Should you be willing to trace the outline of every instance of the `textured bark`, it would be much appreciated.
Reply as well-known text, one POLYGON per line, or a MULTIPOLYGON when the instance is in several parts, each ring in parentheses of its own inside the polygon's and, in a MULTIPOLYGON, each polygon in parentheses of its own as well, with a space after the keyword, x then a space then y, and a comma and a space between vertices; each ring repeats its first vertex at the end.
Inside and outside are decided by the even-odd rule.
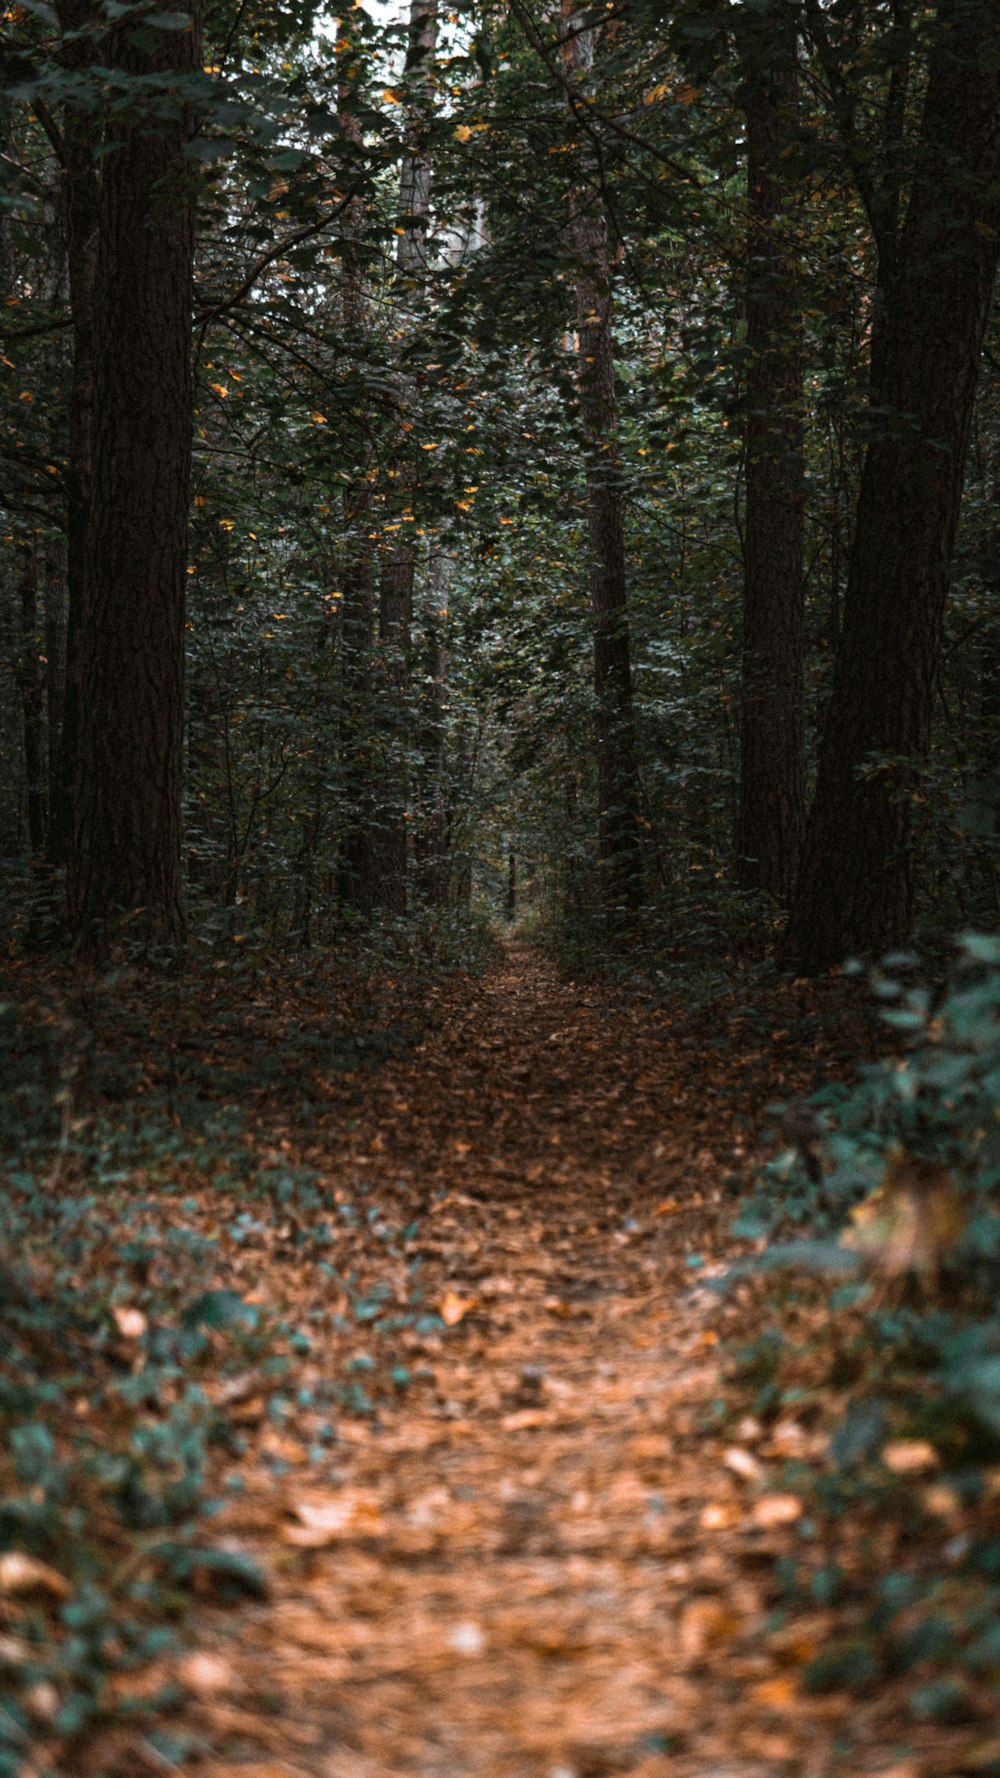
MULTIPOLYGON (((374 445, 370 432, 362 440, 359 458, 364 470, 355 484, 344 491, 343 508, 347 546, 341 573, 340 629, 341 649, 341 718, 339 735, 342 816, 337 868, 337 895, 341 905, 368 921, 375 907, 375 867, 372 832, 375 787, 371 730, 374 627, 374 561, 369 537, 373 499, 368 473, 374 459, 374 445)), ((361 248, 367 219, 363 197, 355 195, 345 209, 342 312, 345 341, 360 361, 370 336, 370 308, 367 278, 361 248)), ((361 149, 363 136, 355 111, 361 67, 347 17, 339 25, 337 41, 339 122, 353 149, 361 149)))
MULTIPOLYGON (((115 119, 113 145, 103 161, 95 292, 96 321, 91 472, 83 620, 80 632, 80 720, 76 804, 67 894, 72 925, 79 934, 101 933, 128 915, 139 915, 145 932, 172 943, 183 936, 181 889, 181 788, 185 588, 191 424, 191 325, 194 198, 191 167, 180 155, 189 124, 179 104, 142 110, 137 96, 133 113, 115 119)), ((140 75, 183 73, 201 66, 198 19, 187 32, 119 29, 115 46, 120 67, 140 75)))
POLYGON ((911 830, 914 766, 926 758, 930 744, 944 614, 985 321, 996 274, 1000 223, 1000 73, 985 49, 997 46, 997 23, 989 8, 941 5, 909 204, 874 320, 871 437, 863 469, 840 647, 821 749, 817 788, 786 940, 787 959, 803 971, 818 971, 853 954, 874 955, 907 942, 913 918, 914 870, 911 830))
POLYGON ((379 583, 378 678, 379 725, 382 757, 382 771, 372 826, 373 895, 376 910, 401 917, 407 910, 408 825, 407 820, 407 774, 404 760, 407 736, 409 676, 409 654, 413 609, 414 561, 412 547, 404 544, 390 553, 382 567, 379 583))
MULTIPOLYGON (((598 787, 598 848, 602 904, 610 915, 636 911, 641 902, 642 886, 637 753, 634 726, 625 558, 625 499, 621 471, 614 373, 611 260, 602 195, 586 155, 581 155, 577 178, 569 193, 570 232, 576 261, 577 350, 579 406, 585 440, 589 586, 593 625, 595 732, 598 787)), ((592 53, 592 33, 572 28, 565 38, 564 65, 571 76, 586 68, 592 53)), ((564 0, 564 25, 577 23, 572 0, 564 0)))
POLYGON ((63 540, 51 539, 46 555, 44 608, 46 712, 47 720, 48 822, 46 838, 46 857, 50 864, 60 862, 55 852, 52 836, 56 806, 64 793, 63 750, 68 618, 68 590, 63 540))
POLYGON ((422 690, 420 768, 415 810, 414 860, 419 892, 426 906, 443 909, 449 905, 451 866, 451 813, 448 794, 446 746, 446 712, 448 660, 445 638, 451 582, 451 557, 443 547, 431 558, 427 585, 429 657, 422 690))
MULTIPOLYGON (((379 673, 382 710, 384 773, 374 820, 372 841, 374 905, 381 911, 399 916, 406 912, 408 896, 408 776, 405 764, 409 668, 415 580, 415 552, 412 543, 403 540, 390 551, 379 576, 379 673)), ((408 92, 407 149, 401 169, 396 265, 399 293, 408 292, 411 317, 420 313, 427 260, 427 231, 430 214, 430 165, 424 150, 430 89, 425 77, 433 63, 438 37, 438 0, 411 0, 406 73, 408 92)), ((412 511, 417 494, 417 478, 412 462, 405 462, 399 479, 400 512, 412 511)), ((398 375, 398 397, 401 416, 412 409, 417 395, 410 377, 398 375)))
POLYGON ((25 798, 29 851, 33 860, 40 860, 44 851, 46 819, 46 793, 44 697, 40 649, 38 601, 38 552, 32 543, 21 550, 20 610, 21 627, 19 673, 25 776, 25 798))
POLYGON ((762 890, 787 903, 793 889, 805 823, 805 764, 803 704, 804 548, 803 473, 804 445, 801 328, 801 266, 783 159, 795 139, 797 104, 797 48, 794 24, 782 0, 772 12, 750 15, 744 38, 744 105, 747 127, 748 232, 747 257, 746 485, 739 795, 735 843, 737 882, 744 890, 762 890))
MULTIPOLYGON (((62 208, 67 257, 72 340, 72 360, 67 413, 68 445, 66 475, 66 583, 64 612, 60 614, 61 693, 58 725, 53 725, 50 712, 51 790, 47 853, 50 864, 65 865, 71 845, 73 792, 77 765, 80 710, 80 673, 79 642, 84 606, 90 488, 94 366, 95 288, 99 218, 99 190, 95 152, 101 134, 97 113, 67 106, 62 117, 63 156, 61 170, 62 208)), ((81 72, 94 56, 94 41, 80 32, 95 16, 94 0, 61 0, 57 8, 61 29, 70 40, 62 46, 61 61, 73 72, 81 72)))

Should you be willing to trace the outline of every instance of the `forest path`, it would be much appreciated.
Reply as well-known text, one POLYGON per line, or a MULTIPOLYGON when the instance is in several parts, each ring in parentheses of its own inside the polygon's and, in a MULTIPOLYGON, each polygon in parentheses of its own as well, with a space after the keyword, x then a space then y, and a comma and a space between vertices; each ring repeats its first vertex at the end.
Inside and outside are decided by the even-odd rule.
MULTIPOLYGON (((375 1256, 356 1250, 346 1288, 335 1245, 332 1273, 293 1247, 294 1225, 282 1229, 284 1259, 241 1253, 232 1264, 242 1290, 308 1318, 312 1350, 280 1422, 250 1390, 240 1488, 224 1510, 221 1529, 269 1575, 269 1600, 231 1614, 205 1608, 199 1649, 181 1667, 188 1694, 181 1725, 213 1752, 191 1770, 213 1778, 700 1778, 880 1771, 859 1749, 838 1765, 829 1749, 850 1714, 864 1744, 863 1711, 843 1698, 801 1698, 787 1670, 798 1655, 758 1630, 771 1602, 773 1560, 793 1528, 781 1524, 780 1459, 741 1476, 725 1461, 734 1433, 713 1427, 720 1347, 742 1310, 699 1286, 730 1213, 723 1181, 743 1156, 747 1115, 786 1078, 772 1051, 748 1054, 739 1013, 728 1030, 568 980, 531 950, 514 942, 490 973, 441 987, 425 1041, 377 1072, 326 1082, 332 1135, 322 1157, 325 1182, 351 1225, 365 1225, 375 1256), (327 1408, 334 1378, 353 1377, 374 1410, 352 1417, 327 1408), (323 1411, 334 1421, 335 1440, 323 1445, 323 1411)), ((295 1157, 294 1124, 276 1152, 295 1157)))

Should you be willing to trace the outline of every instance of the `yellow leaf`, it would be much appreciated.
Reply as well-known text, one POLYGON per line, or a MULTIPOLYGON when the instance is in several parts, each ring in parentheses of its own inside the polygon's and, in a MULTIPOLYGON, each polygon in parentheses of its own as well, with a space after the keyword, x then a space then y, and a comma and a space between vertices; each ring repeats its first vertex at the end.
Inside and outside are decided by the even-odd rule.
POLYGON ((457 1326, 471 1310, 477 1306, 477 1299, 463 1297, 457 1293, 448 1290, 437 1304, 437 1311, 446 1326, 457 1326))
POLYGON ((312 411, 309 416, 312 423, 316 425, 324 425, 328 423, 325 415, 317 411, 312 411))
POLYGON ((790 1676, 779 1676, 758 1683, 751 1688, 751 1695, 755 1701, 772 1710, 786 1710, 796 1703, 797 1687, 794 1678, 790 1676))
POLYGON ((460 142, 465 143, 469 141, 473 133, 472 128, 467 125, 460 125, 456 127, 454 132, 455 136, 460 142))
POLYGON ((215 393, 222 399, 226 399, 229 394, 229 389, 223 384, 213 382, 210 386, 215 393))

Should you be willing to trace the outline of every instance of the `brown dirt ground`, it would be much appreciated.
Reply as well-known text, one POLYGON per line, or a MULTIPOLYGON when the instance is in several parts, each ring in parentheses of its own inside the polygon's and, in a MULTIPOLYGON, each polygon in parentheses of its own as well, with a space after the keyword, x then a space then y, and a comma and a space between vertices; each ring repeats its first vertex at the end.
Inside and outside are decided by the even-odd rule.
MULTIPOLYGON (((200 1778, 745 1778, 947 1774, 952 1743, 945 1731, 902 1731, 886 1701, 805 1695, 797 1674, 826 1634, 823 1613, 784 1626, 774 1618, 773 1560, 799 1533, 802 1508, 782 1480, 788 1455, 822 1455, 808 1426, 722 1425, 715 1413, 727 1341, 756 1330, 757 1299, 706 1290, 732 1211, 726 1177, 746 1163, 761 1103, 800 1084, 816 1058, 782 1063, 784 1029, 749 1055, 738 1012, 688 1017, 564 978, 534 952, 515 944, 492 972, 437 989, 425 1041, 379 1071, 327 1082, 330 1142, 305 1152, 336 1199, 373 1206, 369 1222, 399 1228, 418 1212, 418 1228, 403 1245, 385 1242, 381 1267, 401 1305, 417 1286, 448 1325, 444 1333, 411 1325, 395 1337, 410 1387, 375 1389, 374 1413, 336 1418, 336 1442, 317 1450, 313 1404, 275 1424, 253 1376, 236 1406, 247 1444, 218 1530, 268 1574, 269 1598, 231 1611, 201 1607, 198 1643, 171 1671, 184 1689, 172 1726, 202 1738, 204 1754, 184 1767, 200 1778), (713 1017, 731 1022, 719 1044, 713 1017)), ((259 1243, 229 1254, 226 1278, 259 1302, 308 1316, 313 1347, 298 1380, 318 1398, 351 1349, 365 1361, 366 1330, 336 1321, 347 1299, 310 1257, 296 1257, 280 1217, 259 1243)), ((146 1742, 132 1742, 131 1771, 178 1771, 146 1742)), ((293 1124, 277 1149, 298 1158, 293 1124)))

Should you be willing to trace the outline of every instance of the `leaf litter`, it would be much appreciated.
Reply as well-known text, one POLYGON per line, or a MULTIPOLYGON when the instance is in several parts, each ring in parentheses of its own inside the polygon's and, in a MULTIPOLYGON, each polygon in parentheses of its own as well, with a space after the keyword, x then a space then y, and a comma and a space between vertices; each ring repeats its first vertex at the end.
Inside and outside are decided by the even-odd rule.
MULTIPOLYGON (((200 1387, 231 1428, 228 1449, 213 1454, 211 1539, 219 1560, 260 1581, 228 1593, 200 1583, 179 1647, 114 1678, 106 1718, 71 1747, 54 1735, 18 1770, 84 1778, 178 1771, 214 1778, 708 1778, 877 1773, 893 1778, 992 1770, 990 1733, 980 1722, 913 1722, 890 1675, 876 1688, 809 1685, 807 1675, 844 1630, 833 1601, 791 1612, 781 1588, 782 1566, 817 1552, 810 1486, 828 1464, 828 1415, 807 1353, 824 1344, 824 1300, 806 1290, 791 1311, 777 1306, 774 1280, 744 1279, 725 1295, 709 1288, 732 1256, 733 1189, 750 1164, 763 1105, 836 1065, 818 1036, 812 988, 774 990, 775 1044, 749 1050, 743 1014, 725 1003, 688 1012, 564 978, 533 951, 513 943, 490 972, 427 986, 416 1009, 403 982, 382 983, 377 1018, 402 1034, 396 1046, 330 1050, 331 998, 314 982, 246 986, 243 1004, 145 1005, 150 1047, 129 1078, 133 1094, 169 1086, 179 1126, 220 1071, 232 1077, 239 1161, 162 1163, 161 1234, 111 1315, 126 1370, 154 1335, 157 1269, 183 1273, 195 1296, 184 1315, 201 1340, 200 1387), (729 1353, 775 1320, 801 1359, 800 1406, 764 1423, 733 1388, 729 1353), (247 1313, 266 1323, 270 1340, 256 1352, 247 1313), (295 1064, 268 1070, 269 1052, 295 1064)), ((0 1596, 33 1590, 57 1602, 68 1584, 56 1567, 0 1556, 0 1596)), ((901 1438, 885 1447, 890 1473, 926 1493, 935 1483, 932 1446, 901 1438)), ((822 1556, 848 1571, 897 1534, 859 1517, 822 1556)), ((963 1506, 938 1485, 945 1530, 963 1506)))

